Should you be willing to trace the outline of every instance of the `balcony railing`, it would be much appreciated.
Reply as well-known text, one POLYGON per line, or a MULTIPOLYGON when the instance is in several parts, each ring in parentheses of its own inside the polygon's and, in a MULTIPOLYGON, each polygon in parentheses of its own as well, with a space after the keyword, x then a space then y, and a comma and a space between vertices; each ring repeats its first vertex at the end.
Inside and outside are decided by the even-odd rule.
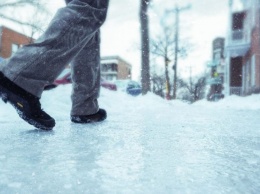
POLYGON ((231 34, 229 38, 229 45, 234 45, 249 44, 250 42, 250 32, 249 34, 248 30, 240 29, 239 30, 235 30, 231 32, 231 34))
POLYGON ((230 87, 230 95, 236 95, 241 96, 242 94, 242 87, 230 87))
POLYGON ((113 75, 117 75, 119 73, 116 71, 101 71, 101 74, 106 75, 110 74, 113 75))

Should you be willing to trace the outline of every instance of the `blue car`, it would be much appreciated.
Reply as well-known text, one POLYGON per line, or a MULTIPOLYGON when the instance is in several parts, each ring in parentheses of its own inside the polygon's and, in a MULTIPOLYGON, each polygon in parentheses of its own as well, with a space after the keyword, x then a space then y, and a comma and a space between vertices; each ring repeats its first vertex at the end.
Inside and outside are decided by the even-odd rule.
POLYGON ((126 92, 128 94, 133 96, 137 96, 141 94, 142 93, 142 89, 139 83, 135 81, 131 80, 116 80, 115 83, 117 85, 117 89, 120 91, 126 92))

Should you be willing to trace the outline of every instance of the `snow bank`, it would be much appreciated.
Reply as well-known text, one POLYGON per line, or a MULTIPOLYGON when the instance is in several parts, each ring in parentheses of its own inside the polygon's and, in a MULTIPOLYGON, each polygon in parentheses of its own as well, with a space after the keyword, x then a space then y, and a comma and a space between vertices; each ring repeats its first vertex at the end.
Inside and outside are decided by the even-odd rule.
MULTIPOLYGON (((110 112, 114 112, 119 114, 123 113, 127 110, 134 111, 141 111, 145 113, 151 111, 161 112, 161 114, 166 113, 165 111, 171 109, 183 108, 181 109, 197 108, 195 107, 201 108, 224 109, 254 110, 260 110, 260 95, 253 95, 245 97, 233 96, 227 97, 217 102, 210 102, 206 100, 202 100, 190 105, 190 104, 177 100, 168 101, 157 96, 152 93, 148 93, 147 95, 143 96, 142 95, 134 97, 120 91, 116 92, 101 88, 100 98, 99 99, 100 107, 107 109, 110 112)), ((43 107, 45 111, 54 116, 59 120, 69 119, 69 113, 71 109, 71 85, 64 85, 49 91, 44 91, 41 102, 43 107)), ((15 111, 10 105, 6 105, 0 100, 0 122, 6 122, 15 120, 19 119, 15 111)))
POLYGON ((197 102, 192 105, 194 106, 201 106, 211 108, 225 108, 236 109, 255 110, 259 110, 260 108, 260 96, 259 94, 255 94, 253 95, 252 95, 244 97, 233 95, 225 98, 216 102, 210 102, 206 100, 202 100, 197 102))

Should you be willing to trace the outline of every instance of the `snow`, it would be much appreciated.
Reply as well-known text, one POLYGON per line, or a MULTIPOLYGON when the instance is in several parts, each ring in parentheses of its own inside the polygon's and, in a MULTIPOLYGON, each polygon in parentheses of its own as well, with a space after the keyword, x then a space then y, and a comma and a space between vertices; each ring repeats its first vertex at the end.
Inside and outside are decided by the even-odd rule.
POLYGON ((260 110, 260 95, 254 94, 253 95, 245 97, 241 97, 239 96, 233 95, 227 98, 225 98, 217 103, 213 103, 205 100, 199 101, 196 104, 195 102, 195 106, 206 106, 210 108, 214 108, 229 109, 229 108, 241 110, 260 110))
POLYGON ((101 88, 100 106, 108 111, 108 119, 101 123, 83 125, 71 123, 69 117, 71 104, 70 99, 71 85, 60 86, 53 90, 44 92, 42 99, 42 105, 45 111, 55 118, 57 124, 53 131, 45 131, 37 130, 20 119, 10 105, 0 102, 0 120, 1 124, 0 137, 0 193, 123 193, 147 193, 151 194, 186 193, 259 193, 260 159, 260 124, 259 120, 260 110, 260 95, 254 95, 247 97, 230 96, 218 102, 209 102, 203 100, 191 105, 180 101, 167 101, 150 93, 145 96, 132 97, 122 92, 115 92, 101 88))

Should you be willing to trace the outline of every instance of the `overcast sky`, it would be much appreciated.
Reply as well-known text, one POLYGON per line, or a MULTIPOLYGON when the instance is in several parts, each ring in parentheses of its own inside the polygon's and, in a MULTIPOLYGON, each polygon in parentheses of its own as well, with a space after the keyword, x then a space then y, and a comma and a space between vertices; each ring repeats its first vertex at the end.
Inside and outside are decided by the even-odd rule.
MULTIPOLYGON (((228 16, 228 0, 183 0, 179 1, 169 0, 153 0, 153 8, 151 12, 151 26, 152 34, 156 29, 152 28, 158 16, 157 13, 165 9, 173 9, 176 3, 180 6, 184 6, 190 3, 192 5, 191 9, 182 13, 180 19, 181 25, 180 32, 184 38, 186 38, 193 44, 194 50, 185 60, 179 61, 179 73, 184 77, 188 66, 193 66, 192 72, 194 73, 202 72, 205 68, 205 62, 211 59, 212 45, 213 38, 226 36, 228 16)), ((113 55, 118 55, 133 65, 133 78, 138 80, 140 73, 140 52, 139 47, 140 39, 139 16, 138 18, 140 0, 111 0, 106 23, 103 26, 101 32, 101 38, 102 42, 101 47, 101 52, 102 56, 113 55)), ((47 1, 53 15, 59 7, 65 6, 63 0, 47 1)))
MULTIPOLYGON (((204 71, 206 61, 211 60, 212 54, 212 42, 215 37, 226 37, 228 17, 228 0, 183 0, 179 1, 169 0, 153 0, 153 8, 151 12, 151 20, 152 22, 156 21, 157 13, 165 9, 173 9, 177 2, 180 7, 191 4, 191 9, 186 11, 181 14, 180 19, 181 24, 180 33, 182 38, 187 38, 189 42, 193 45, 193 52, 189 54, 185 60, 180 60, 178 65, 180 74, 185 77, 189 71, 189 66, 193 66, 192 71, 194 75, 204 71)), ((102 42, 101 47, 101 52, 103 56, 112 55, 119 55, 127 61, 131 63, 133 67, 133 75, 134 79, 138 79, 140 74, 140 38, 139 13, 139 6, 140 0, 111 0, 106 23, 103 25, 101 33, 102 42)), ((56 4, 50 3, 54 11, 59 7, 64 5, 62 0, 57 0, 56 4)), ((151 22, 151 30, 155 30, 152 25, 155 25, 151 22)))

